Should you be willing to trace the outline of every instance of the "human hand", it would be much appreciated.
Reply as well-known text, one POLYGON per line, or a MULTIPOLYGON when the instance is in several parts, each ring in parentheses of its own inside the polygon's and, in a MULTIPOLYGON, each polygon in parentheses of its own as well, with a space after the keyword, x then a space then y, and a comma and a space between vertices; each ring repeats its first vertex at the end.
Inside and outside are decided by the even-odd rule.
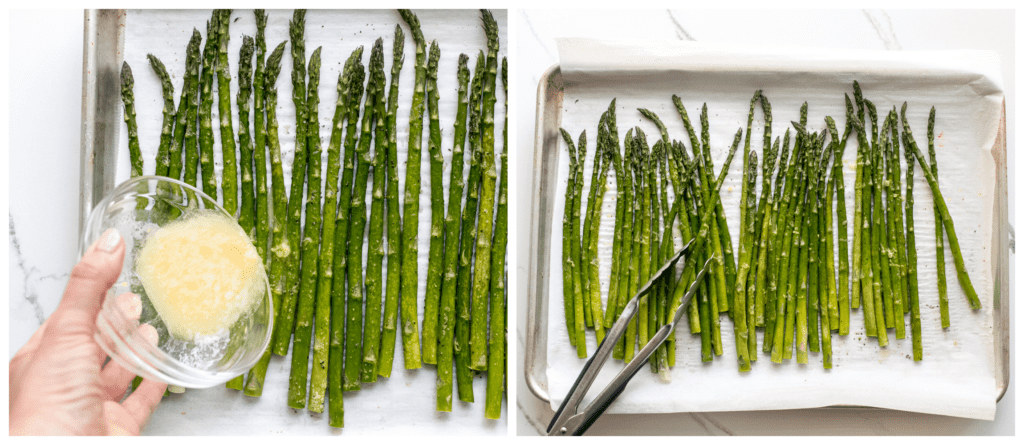
MULTIPOLYGON (((54 312, 10 361, 10 406, 9 431, 12 435, 137 435, 161 399, 167 384, 146 379, 123 402, 121 401, 135 374, 112 360, 104 366, 107 356, 94 339, 97 317, 105 297, 119 275, 123 265, 125 245, 116 229, 109 229, 88 250, 73 270, 60 303, 54 312)), ((119 296, 117 301, 126 314, 133 314, 137 318, 141 312, 141 301, 137 295, 127 293, 119 296)), ((156 331, 149 325, 140 326, 140 333, 155 343, 157 339, 156 331)))

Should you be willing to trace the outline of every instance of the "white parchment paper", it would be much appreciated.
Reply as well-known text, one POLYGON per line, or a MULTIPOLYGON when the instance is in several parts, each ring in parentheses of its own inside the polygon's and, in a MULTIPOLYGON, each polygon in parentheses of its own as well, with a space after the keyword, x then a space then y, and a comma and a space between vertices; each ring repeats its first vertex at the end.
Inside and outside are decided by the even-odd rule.
MULTIPOLYGON (((419 370, 404 371, 400 338, 392 378, 364 385, 362 391, 345 393, 345 434, 505 434, 508 422, 504 412, 500 421, 484 420, 485 377, 475 379, 476 404, 456 403, 452 413, 435 412, 436 371, 431 364, 419 370)), ((274 357, 269 367, 262 398, 253 399, 223 388, 192 390, 166 398, 146 428, 148 434, 321 434, 340 431, 328 427, 326 416, 288 408, 286 402, 290 357, 274 357)), ((396 10, 310 10, 305 17, 306 64, 316 47, 323 45, 319 112, 323 178, 326 178, 326 159, 336 99, 338 77, 348 56, 357 46, 364 45, 363 62, 368 68, 371 49, 377 37, 383 38, 385 69, 389 83, 395 25, 400 23, 405 34, 405 62, 401 73, 398 119, 398 158, 407 158, 409 118, 414 85, 415 46, 410 31, 396 10)), ((206 22, 211 18, 211 10, 131 10, 127 14, 123 57, 133 69, 139 137, 147 175, 154 172, 162 118, 162 98, 159 80, 145 57, 150 52, 162 60, 174 81, 176 105, 181 93, 186 47, 194 26, 206 39, 206 22)), ((458 84, 457 74, 459 53, 470 55, 469 66, 472 71, 479 51, 488 49, 478 10, 416 10, 426 40, 436 39, 441 49, 438 72, 439 108, 445 169, 443 179, 447 198, 458 84)), ((292 101, 290 42, 286 48, 278 83, 278 119, 286 188, 290 190, 291 166, 294 155, 295 110, 292 101)), ((419 229, 419 311, 422 318, 430 227, 429 160, 427 145, 428 113, 424 112, 424 128, 419 229)), ((229 54, 233 127, 238 133, 237 74, 242 35, 256 36, 255 19, 252 10, 234 10, 231 16, 229 54)), ((266 33, 268 55, 280 42, 289 40, 287 23, 292 17, 292 10, 270 10, 266 33)), ((120 131, 116 182, 127 180, 130 174, 126 131, 120 131)), ((505 111, 501 80, 496 80, 496 153, 502 151, 500 134, 505 111)), ((214 86, 214 149, 218 183, 222 172, 217 94, 214 86)), ((491 10, 499 26, 499 59, 507 54, 507 10, 491 10)), ((399 185, 404 188, 405 162, 398 162, 399 185)), ((373 186, 368 186, 366 199, 368 209, 373 186)))
MULTIPOLYGON (((859 80, 866 98, 875 102, 881 118, 893 107, 908 101, 907 116, 919 146, 927 150, 927 119, 930 106, 936 106, 936 147, 941 187, 955 224, 967 268, 983 305, 981 310, 972 311, 959 284, 947 242, 945 260, 951 327, 943 331, 940 326, 935 259, 935 228, 931 192, 919 165, 915 167, 914 190, 924 361, 913 362, 908 318, 906 339, 898 340, 889 329, 889 347, 879 349, 876 339, 865 337, 862 309, 852 310, 849 336, 833 335, 833 370, 823 370, 821 353, 811 353, 808 365, 799 365, 792 359, 774 365, 760 350, 764 329, 758 329, 758 358, 749 373, 738 373, 731 320, 722 316, 723 354, 710 363, 701 363, 699 337, 689 335, 685 321, 676 332, 678 353, 671 383, 662 381, 652 373, 641 371, 608 412, 643 413, 757 410, 806 408, 839 405, 857 405, 992 420, 995 410, 993 311, 994 256, 992 246, 995 182, 994 144, 1002 110, 1003 94, 996 55, 984 52, 879 52, 840 50, 756 50, 678 42, 615 42, 581 39, 559 39, 560 65, 565 88, 561 126, 576 137, 586 129, 590 143, 584 175, 589 190, 597 122, 615 97, 620 137, 633 125, 644 129, 651 144, 661 136, 656 126, 635 110, 646 107, 660 116, 671 138, 681 140, 689 151, 690 141, 670 97, 679 94, 695 127, 703 102, 709 109, 712 153, 716 169, 720 169, 737 128, 745 128, 751 95, 759 88, 772 104, 774 139, 798 120, 800 103, 809 102, 808 129, 822 130, 825 116, 834 116, 841 131, 845 123, 844 93, 852 94, 852 80, 859 80)), ((557 409, 584 364, 568 341, 562 302, 562 279, 550 279, 547 368, 552 407, 557 409)), ((607 298, 617 193, 614 173, 610 175, 601 215, 599 250, 602 296, 607 298)), ((721 194, 736 251, 742 160, 738 155, 730 168, 721 194)), ((848 217, 852 219, 856 141, 852 141, 843 155, 848 217)), ((569 156, 559 156, 560 189, 556 194, 554 221, 561 221, 569 156)), ((757 106, 750 147, 762 155, 764 120, 757 106)), ((562 275, 561 243, 552 243, 553 278, 562 275)), ((623 365, 612 360, 594 385, 600 389, 623 365)), ((587 348, 591 355, 597 348, 592 331, 588 331, 587 348)), ((554 224, 553 239, 562 238, 562 224, 554 224)))

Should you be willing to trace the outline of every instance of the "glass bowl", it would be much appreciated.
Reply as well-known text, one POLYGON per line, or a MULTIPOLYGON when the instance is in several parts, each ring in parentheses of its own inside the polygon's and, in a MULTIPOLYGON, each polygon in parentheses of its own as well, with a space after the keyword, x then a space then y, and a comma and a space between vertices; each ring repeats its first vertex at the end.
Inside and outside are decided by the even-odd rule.
POLYGON ((230 215, 211 198, 196 188, 171 178, 142 175, 119 185, 94 208, 90 214, 81 241, 79 257, 109 228, 116 228, 125 242, 124 265, 116 283, 108 292, 97 320, 96 340, 111 358, 138 375, 183 387, 204 388, 222 384, 246 371, 257 363, 271 339, 273 312, 268 279, 262 266, 241 285, 244 296, 237 317, 228 328, 222 328, 211 334, 183 335, 180 327, 173 333, 149 297, 137 270, 137 262, 148 237, 161 228, 174 223, 182 224, 198 216, 222 215, 244 237, 244 231, 230 215), (137 319, 123 311, 116 297, 129 292, 139 295, 142 303, 141 316, 137 319), (160 336, 155 346, 138 330, 143 323, 152 326, 160 336))

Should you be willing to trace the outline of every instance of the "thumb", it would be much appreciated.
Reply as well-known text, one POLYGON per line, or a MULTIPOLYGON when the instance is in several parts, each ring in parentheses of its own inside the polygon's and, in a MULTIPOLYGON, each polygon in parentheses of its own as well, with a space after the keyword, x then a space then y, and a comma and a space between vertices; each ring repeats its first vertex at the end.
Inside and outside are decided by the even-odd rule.
POLYGON ((88 249, 79 262, 73 269, 62 299, 54 315, 64 316, 70 313, 75 313, 93 324, 101 307, 105 296, 120 274, 123 265, 125 245, 118 231, 111 227, 88 249))

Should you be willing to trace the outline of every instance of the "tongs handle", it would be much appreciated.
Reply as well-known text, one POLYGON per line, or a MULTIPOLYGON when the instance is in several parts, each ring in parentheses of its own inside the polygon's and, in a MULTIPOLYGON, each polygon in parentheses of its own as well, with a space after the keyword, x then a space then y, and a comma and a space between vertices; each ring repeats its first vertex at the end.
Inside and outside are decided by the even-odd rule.
POLYGON ((707 270, 707 263, 700 272, 681 303, 672 323, 662 327, 651 340, 640 350, 635 358, 615 377, 610 385, 581 414, 576 414, 579 405, 609 357, 615 345, 624 334, 628 323, 638 311, 640 298, 650 292, 654 283, 667 274, 690 247, 689 243, 668 260, 637 293, 624 305, 622 313, 611 328, 593 356, 588 360, 548 426, 548 434, 553 435, 579 435, 586 431, 589 427, 621 393, 626 384, 649 359, 653 352, 670 334, 696 288, 707 270))

